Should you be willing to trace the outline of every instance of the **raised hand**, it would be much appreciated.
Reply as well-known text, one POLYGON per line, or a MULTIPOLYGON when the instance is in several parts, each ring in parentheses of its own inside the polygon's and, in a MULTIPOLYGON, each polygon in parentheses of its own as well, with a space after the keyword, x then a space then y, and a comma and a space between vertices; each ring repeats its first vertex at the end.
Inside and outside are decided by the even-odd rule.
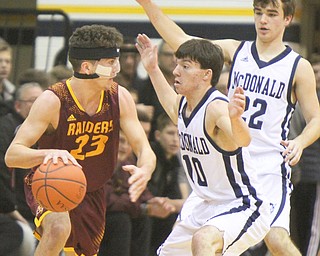
POLYGON ((138 34, 137 39, 136 47, 139 52, 141 56, 141 60, 144 66, 148 73, 153 71, 154 70, 158 67, 158 50, 156 45, 153 45, 150 39, 147 35, 143 34, 138 34))
POLYGON ((242 87, 237 87, 235 90, 234 94, 230 100, 228 107, 229 111, 229 114, 230 118, 236 118, 241 117, 245 109, 246 97, 245 99, 244 91, 242 87))

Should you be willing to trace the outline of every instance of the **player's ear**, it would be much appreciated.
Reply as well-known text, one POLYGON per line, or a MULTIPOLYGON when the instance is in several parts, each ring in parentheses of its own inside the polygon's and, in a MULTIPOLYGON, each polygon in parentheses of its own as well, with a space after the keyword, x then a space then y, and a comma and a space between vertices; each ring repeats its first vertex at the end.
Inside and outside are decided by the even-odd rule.
POLYGON ((292 23, 293 16, 292 15, 288 15, 290 16, 287 16, 284 18, 286 27, 287 26, 290 25, 291 21, 292 23))
POLYGON ((93 64, 91 62, 87 61, 83 61, 81 64, 81 68, 80 73, 91 74, 93 70, 92 71, 93 67, 93 64))
POLYGON ((210 79, 211 81, 212 74, 212 70, 211 69, 207 69, 204 74, 204 77, 203 77, 205 80, 210 79))

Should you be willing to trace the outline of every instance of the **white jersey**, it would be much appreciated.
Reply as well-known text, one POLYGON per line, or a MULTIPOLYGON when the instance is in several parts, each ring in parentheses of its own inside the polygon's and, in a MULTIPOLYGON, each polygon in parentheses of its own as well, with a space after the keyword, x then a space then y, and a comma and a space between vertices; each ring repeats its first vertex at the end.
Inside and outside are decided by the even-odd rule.
POLYGON ((248 199, 259 200, 255 190, 258 185, 255 171, 251 165, 251 158, 246 148, 239 148, 232 152, 225 151, 215 144, 205 130, 205 120, 206 108, 209 103, 215 100, 221 100, 228 101, 228 98, 214 88, 211 87, 189 117, 184 116, 187 103, 185 96, 181 99, 178 116, 178 125, 180 144, 182 162, 192 188, 197 195, 204 200, 213 201, 218 204, 230 202, 236 199, 248 199))
POLYGON ((268 202, 263 200, 257 180, 255 171, 250 164, 250 157, 247 148, 239 148, 233 152, 225 151, 215 144, 205 130, 205 118, 207 105, 215 100, 229 101, 227 97, 211 87, 188 118, 184 113, 187 105, 186 98, 182 97, 179 108, 178 125, 182 161, 190 183, 194 191, 188 198, 174 227, 172 232, 158 251, 159 256, 192 256, 191 245, 194 233, 204 226, 213 226, 223 232, 223 242, 222 255, 233 256, 242 254, 245 250, 261 241, 270 229, 269 209, 268 202))
MULTIPOLYGON (((260 60, 257 51, 255 42, 242 42, 235 54, 231 68, 228 89, 229 89, 228 96, 232 96, 236 87, 240 86, 244 89, 246 97, 246 109, 243 116, 250 129, 252 140, 249 146, 249 151, 253 159, 260 163, 262 168, 271 164, 275 166, 279 166, 284 163, 281 153, 285 148, 280 144, 281 140, 286 140, 289 132, 289 124, 295 107, 291 100, 291 95, 293 80, 297 65, 301 57, 288 46, 282 53, 270 61, 266 62, 260 60), (266 163, 262 159, 268 159, 266 163)), ((280 175, 275 168, 268 168, 267 173, 269 172, 280 175)))
POLYGON ((244 89, 246 97, 246 109, 243 116, 249 126, 252 139, 248 149, 256 167, 259 180, 263 185, 262 187, 267 195, 270 202, 270 208, 272 220, 271 226, 282 227, 289 231, 290 197, 292 186, 290 179, 291 175, 291 169, 288 163, 285 163, 282 154, 284 148, 281 144, 281 140, 286 140, 289 132, 290 121, 295 107, 291 100, 291 95, 294 77, 297 66, 301 56, 294 52, 288 45, 283 52, 269 62, 260 61, 255 43, 246 41, 241 43, 235 54, 231 68, 228 87, 229 91, 229 97, 233 96, 235 87, 240 86, 244 89))

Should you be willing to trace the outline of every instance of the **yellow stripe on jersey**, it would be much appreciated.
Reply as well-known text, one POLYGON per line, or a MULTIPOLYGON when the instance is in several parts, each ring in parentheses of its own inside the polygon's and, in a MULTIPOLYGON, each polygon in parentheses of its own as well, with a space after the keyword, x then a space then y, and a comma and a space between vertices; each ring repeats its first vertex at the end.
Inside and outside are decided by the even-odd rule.
MULTIPOLYGON (((66 82, 68 89, 72 97, 76 104, 79 108, 81 111, 85 112, 84 108, 82 106, 76 97, 70 83, 70 79, 69 78, 66 82)), ((101 110, 104 97, 104 90, 102 90, 101 93, 100 98, 99 105, 96 112, 97 113, 101 110)))
MULTIPOLYGON (((68 253, 72 252, 75 254, 73 255, 82 256, 86 256, 83 254, 79 254, 81 255, 76 254, 73 247, 65 247, 64 250, 64 252, 68 253)), ((95 256, 97 256, 97 254, 92 255, 95 256)))

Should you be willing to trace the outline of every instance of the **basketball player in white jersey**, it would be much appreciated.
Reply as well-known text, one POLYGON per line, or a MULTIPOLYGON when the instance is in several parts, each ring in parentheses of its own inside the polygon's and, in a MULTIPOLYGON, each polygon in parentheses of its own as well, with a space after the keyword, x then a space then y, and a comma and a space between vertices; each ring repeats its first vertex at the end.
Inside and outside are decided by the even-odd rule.
MULTIPOLYGON (((308 61, 297 54, 288 46, 284 44, 283 37, 285 29, 292 21, 295 9, 294 0, 253 0, 254 18, 256 33, 256 40, 252 42, 242 42, 230 39, 211 41, 222 48, 225 62, 232 64, 228 87, 230 97, 238 87, 242 87, 246 96, 246 107, 243 116, 249 127, 252 138, 249 150, 257 167, 258 177, 262 182, 270 201, 271 219, 271 230, 264 239, 272 255, 287 256, 301 255, 289 238, 289 221, 291 185, 290 181, 291 171, 290 166, 295 165, 299 160, 303 149, 313 143, 320 135, 320 115, 319 104, 317 99, 315 77, 311 66, 308 61), (290 119, 297 101, 299 102, 307 124, 302 133, 293 140, 287 140, 290 119)), ((151 0, 136 0, 144 9, 150 20, 161 36, 175 50, 183 43, 193 37, 188 35, 162 12, 151 0)))
POLYGON ((247 149, 241 147, 249 145, 251 139, 248 127, 241 116, 245 108, 245 96, 242 88, 238 87, 230 100, 213 87, 217 84, 224 63, 222 51, 219 46, 215 46, 209 41, 201 39, 192 39, 182 44, 176 52, 177 65, 173 72, 175 79, 175 90, 168 84, 158 65, 157 54, 157 49, 146 35, 139 35, 137 47, 141 55, 141 60, 149 75, 158 97, 163 107, 174 123, 178 125, 182 163, 187 173, 189 182, 195 194, 202 200, 197 207, 192 209, 191 214, 176 224, 172 232, 158 251, 159 255, 178 256, 199 255, 215 255, 219 253, 226 255, 239 255, 251 246, 261 241, 269 230, 269 211, 268 202, 264 201, 256 174, 256 170, 252 168, 251 159, 247 149))

